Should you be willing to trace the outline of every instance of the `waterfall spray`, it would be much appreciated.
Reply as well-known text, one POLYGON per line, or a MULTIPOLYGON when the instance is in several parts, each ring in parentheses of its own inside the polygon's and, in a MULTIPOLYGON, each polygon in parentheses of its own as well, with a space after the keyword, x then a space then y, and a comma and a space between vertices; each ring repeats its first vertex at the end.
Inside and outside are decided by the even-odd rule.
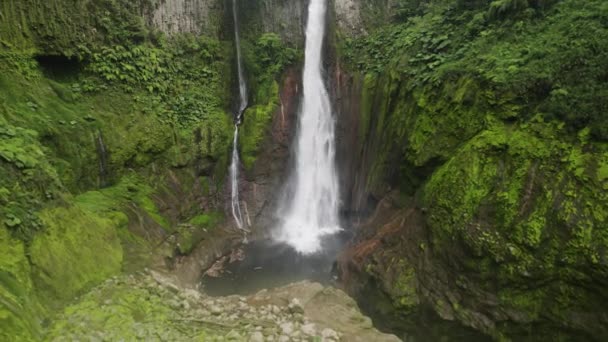
POLYGON ((240 101, 238 111, 235 116, 235 126, 231 164, 229 169, 231 186, 231 204, 232 214, 239 229, 244 229, 243 224, 243 219, 240 206, 238 182, 240 161, 238 151, 238 144, 239 126, 242 120, 242 115, 248 104, 247 88, 243 70, 241 53, 238 18, 236 4, 236 0, 232 0, 236 51, 237 57, 237 67, 239 86, 239 93, 240 101))
POLYGON ((283 212, 280 229, 276 238, 290 245, 302 254, 311 254, 321 250, 321 240, 323 236, 334 234, 340 231, 338 212, 339 202, 339 194, 337 177, 335 167, 335 125, 328 93, 322 75, 322 48, 325 30, 326 0, 310 0, 306 33, 305 62, 303 77, 303 102, 300 114, 297 136, 294 174, 292 178, 294 193, 283 212))

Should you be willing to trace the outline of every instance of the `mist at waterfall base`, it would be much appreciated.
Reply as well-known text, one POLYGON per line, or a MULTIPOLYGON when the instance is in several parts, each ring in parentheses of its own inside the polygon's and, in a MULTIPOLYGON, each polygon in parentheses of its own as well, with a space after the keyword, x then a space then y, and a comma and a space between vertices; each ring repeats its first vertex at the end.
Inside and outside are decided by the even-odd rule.
POLYGON ((227 262, 219 277, 204 276, 201 282, 202 289, 207 294, 212 296, 245 295, 253 294, 263 289, 269 289, 287 285, 298 281, 309 280, 328 285, 333 284, 336 279, 334 267, 336 258, 343 245, 345 240, 349 238, 345 233, 334 234, 323 239, 323 245, 319 252, 311 255, 304 255, 296 251, 292 246, 271 240, 255 240, 241 246, 243 259, 231 263, 227 262))

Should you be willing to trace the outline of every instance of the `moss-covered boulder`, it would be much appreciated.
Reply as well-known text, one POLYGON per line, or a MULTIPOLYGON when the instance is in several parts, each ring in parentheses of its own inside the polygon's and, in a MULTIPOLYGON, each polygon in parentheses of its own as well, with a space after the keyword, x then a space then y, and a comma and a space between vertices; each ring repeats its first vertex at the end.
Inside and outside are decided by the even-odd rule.
POLYGON ((454 157, 433 175, 424 190, 424 205, 428 211, 426 221, 430 231, 430 247, 434 256, 459 273, 458 277, 467 278, 478 290, 491 294, 497 302, 494 306, 505 314, 491 316, 493 310, 468 307, 462 303, 463 299, 450 300, 454 316, 494 335, 503 329, 509 334, 526 330, 510 323, 530 324, 537 322, 554 326, 555 333, 559 326, 600 338, 607 335, 605 318, 597 314, 603 310, 597 305, 605 300, 601 284, 608 278, 608 230, 608 200, 603 173, 606 161, 606 147, 588 142, 588 131, 583 131, 575 141, 568 141, 561 129, 553 124, 539 122, 516 128, 499 125, 481 133, 458 151, 454 157), (487 318, 475 317, 469 311, 476 311, 487 318))

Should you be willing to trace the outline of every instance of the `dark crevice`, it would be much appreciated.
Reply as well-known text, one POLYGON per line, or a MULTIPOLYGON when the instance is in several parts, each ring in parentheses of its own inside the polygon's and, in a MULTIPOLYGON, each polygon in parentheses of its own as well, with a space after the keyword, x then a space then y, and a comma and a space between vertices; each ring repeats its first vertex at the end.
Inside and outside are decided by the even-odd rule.
POLYGON ((35 58, 47 78, 60 81, 63 80, 70 79, 78 75, 82 69, 82 62, 74 57, 68 57, 61 55, 37 55, 35 58))

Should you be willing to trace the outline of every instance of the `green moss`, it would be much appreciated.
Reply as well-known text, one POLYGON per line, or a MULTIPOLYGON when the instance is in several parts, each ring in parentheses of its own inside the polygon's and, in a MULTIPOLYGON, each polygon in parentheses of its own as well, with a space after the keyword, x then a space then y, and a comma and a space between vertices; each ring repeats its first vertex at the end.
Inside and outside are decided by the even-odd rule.
POLYGON ((367 133, 370 131, 370 126, 372 122, 373 106, 373 101, 374 89, 377 83, 377 77, 373 74, 366 74, 363 78, 363 89, 361 101, 361 120, 359 128, 359 138, 363 141, 365 141, 367 137, 367 133))
POLYGON ((54 300, 68 300, 88 289, 105 279, 120 272, 123 253, 116 230, 115 224, 112 220, 100 217, 77 206, 61 208, 47 209, 40 213, 40 217, 47 227, 44 233, 35 237, 29 250, 34 282, 41 293, 45 294, 50 302, 54 300))
POLYGON ((38 140, 38 135, 36 131, 10 125, 0 116, 0 186, 2 186, 2 194, 0 200, 0 220, 18 236, 24 240, 29 240, 35 232, 41 229, 41 223, 35 215, 34 210, 39 206, 41 201, 56 197, 62 188, 59 179, 57 172, 50 162, 44 148, 38 140))
POLYGON ((269 82, 268 88, 262 90, 263 93, 257 96, 261 104, 256 105, 247 109, 244 122, 240 136, 239 144, 241 152, 241 158, 245 168, 250 169, 253 165, 267 135, 274 112, 279 108, 279 104, 278 83, 273 80, 269 82))
POLYGON ((144 39, 147 35, 143 20, 138 14, 147 6, 145 1, 128 2, 107 0, 97 1, 80 1, 75 4, 60 0, 43 1, 39 0, 6 0, 0 6, 0 11, 3 15, 0 25, 0 49, 9 48, 21 50, 34 49, 52 54, 76 54, 75 48, 80 45, 107 43, 118 43, 144 39), (83 16, 82 13, 91 13, 83 16))
MULTIPOLYGON (((418 176, 407 194, 420 195, 432 241, 424 250, 439 262, 445 261, 485 291, 496 293, 497 289, 506 288, 502 304, 513 308, 532 321, 546 319, 548 315, 565 316, 565 302, 585 312, 597 312, 596 293, 605 281, 607 198, 601 190, 607 188, 606 146, 598 141, 606 140, 605 103, 606 59, 606 4, 600 0, 588 1, 582 7, 579 1, 501 1, 397 1, 398 21, 370 26, 367 34, 344 43, 340 51, 347 67, 360 73, 363 85, 359 138, 363 144, 352 154, 363 155, 368 169, 367 190, 381 196, 418 176), (555 287, 546 284, 554 281, 560 284, 555 287), (562 284, 579 284, 579 288, 562 284)), ((388 18, 376 1, 361 6, 364 21, 379 22, 388 18)), ((458 317, 470 319, 466 301, 440 305, 458 311, 458 317)), ((405 283, 408 279, 407 266, 402 266, 405 283)), ((374 270, 368 263, 367 270, 371 274, 374 270)), ((494 333, 505 339, 508 334, 494 333)))
POLYGON ((396 306, 403 310, 411 310, 417 307, 419 300, 417 293, 416 277, 414 268, 405 261, 401 260, 396 266, 399 270, 398 276, 394 284, 393 291, 393 295, 396 301, 396 306))
POLYGON ((26 293, 32 290, 32 284, 29 276, 30 270, 30 266, 25 255, 25 248, 23 243, 11 237, 5 226, 1 226, 0 233, 0 242, 2 245, 2 256, 0 259, 0 269, 6 274, 11 274, 15 281, 20 284, 20 290, 26 293))
POLYGON ((124 131, 114 132, 108 135, 112 138, 111 143, 111 163, 117 167, 126 166, 132 166, 139 167, 147 165, 172 144, 172 133, 169 127, 164 125, 152 118, 152 119, 137 120, 131 125, 124 128, 124 131))
POLYGON ((589 312, 596 310, 597 294, 572 284, 593 284, 591 276, 605 277, 606 272, 596 265, 605 258, 608 245, 606 213, 608 208, 608 196, 594 187, 597 182, 597 162, 592 156, 604 153, 605 146, 587 141, 582 143, 568 136, 560 124, 540 121, 518 126, 494 125, 462 146, 454 156, 434 173, 424 189, 424 201, 429 211, 427 221, 432 233, 434 254, 441 255, 454 248, 470 251, 460 262, 468 271, 474 273, 479 285, 491 292, 498 285, 503 306, 514 308, 533 321, 546 319, 542 312, 549 310, 555 321, 566 320, 563 312, 574 310, 589 312), (536 284, 535 279, 553 279, 550 284, 536 284), (492 260, 481 267, 479 258, 492 260))
POLYGON ((209 214, 201 214, 196 216, 189 220, 189 223, 202 228, 209 228, 215 225, 221 221, 223 217, 223 215, 219 213, 213 213, 209 214))
POLYGON ((601 159, 598 160, 598 165, 596 177, 597 177, 599 183, 598 185, 604 188, 602 189, 608 190, 608 155, 606 152, 601 159))
POLYGON ((0 339, 5 340, 34 341, 39 339, 40 329, 38 322, 39 317, 43 314, 42 309, 37 301, 30 276, 30 266, 26 257, 24 243, 11 237, 7 229, 0 223, 0 339))
MULTIPOLYGON (((473 99, 482 100, 491 106, 480 106, 472 113, 478 118, 488 114, 504 120, 528 119, 539 111, 547 118, 558 118, 567 122, 571 133, 589 126, 593 138, 606 140, 606 123, 604 114, 606 89, 603 85, 605 79, 606 61, 605 49, 596 49, 608 45, 605 32, 605 4, 602 0, 587 1, 583 7, 577 0, 553 1, 502 0, 491 2, 462 1, 456 6, 448 2, 439 2, 426 6, 418 6, 416 16, 401 18, 388 24, 371 27, 371 34, 344 42, 343 54, 350 67, 368 73, 399 72, 412 83, 412 90, 427 87, 452 88, 458 84, 463 89, 472 85, 480 90, 475 92, 453 91, 454 106, 460 100, 470 104, 473 99), (576 63, 583 58, 586 63, 576 63)), ((416 102, 422 107, 437 102, 436 92, 416 102)), ((461 129, 469 125, 465 117, 451 128, 461 129)), ((440 109, 453 107, 441 105, 440 109)))
POLYGON ((224 218, 222 213, 217 212, 205 214, 200 214, 190 219, 187 224, 180 225, 177 230, 178 234, 178 241, 177 245, 180 252, 185 255, 189 254, 213 229, 217 227, 218 224, 222 222, 224 218))
POLYGON ((96 336, 111 340, 154 340, 159 339, 177 341, 205 341, 207 336, 207 329, 199 323, 191 322, 183 317, 183 311, 178 307, 181 303, 170 294, 158 289, 155 283, 149 284, 138 284, 133 282, 133 278, 127 279, 121 278, 116 282, 111 281, 83 296, 79 302, 66 308, 63 313, 51 327, 48 332, 45 340, 52 341, 59 339, 86 340, 96 336))
MULTIPOLYGON (((173 230, 175 225, 161 214, 154 200, 168 173, 173 177, 181 170, 197 169, 210 179, 221 179, 226 168, 226 153, 232 133, 229 116, 224 112, 228 99, 229 71, 226 44, 212 38, 180 35, 166 41, 148 33, 141 15, 150 9, 148 1, 127 2, 110 0, 86 1, 70 4, 65 1, 11 0, 0 3, 0 231, 0 319, 2 340, 39 340, 37 322, 47 314, 36 298, 41 297, 44 305, 59 306, 103 280, 123 270, 141 269, 145 264, 131 262, 140 252, 149 255, 163 231, 173 230), (149 236, 151 225, 157 235, 149 236)), ((155 248, 156 256, 166 252, 155 248)))
MULTIPOLYGON (((245 34, 246 39, 241 41, 245 69, 248 75, 247 80, 248 86, 252 95, 250 99, 251 106, 244 112, 244 121, 241 129, 239 145, 242 162, 246 169, 252 168, 260 151, 269 130, 273 115, 280 107, 279 83, 277 81, 284 69, 297 61, 297 52, 285 44, 277 34, 270 33, 249 32, 245 34)), ((250 5, 256 7, 255 3, 250 5)))
POLYGON ((154 191, 150 186, 144 182, 142 178, 135 174, 131 174, 122 178, 118 184, 114 186, 100 190, 87 192, 80 195, 75 198, 75 203, 84 208, 90 211, 104 216, 125 210, 130 204, 134 204, 141 208, 161 226, 167 229, 171 228, 170 223, 160 213, 157 207, 151 198, 154 191))

